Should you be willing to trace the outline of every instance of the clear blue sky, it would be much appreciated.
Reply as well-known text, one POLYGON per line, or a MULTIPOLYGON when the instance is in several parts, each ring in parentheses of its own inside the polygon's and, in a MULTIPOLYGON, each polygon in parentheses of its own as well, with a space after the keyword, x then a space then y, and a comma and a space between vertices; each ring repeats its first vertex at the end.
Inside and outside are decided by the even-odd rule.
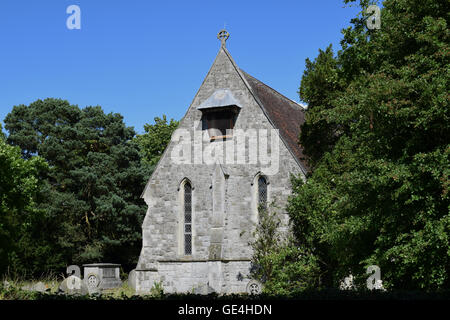
POLYGON ((225 26, 231 35, 227 42, 227 47, 238 65, 247 72, 295 101, 300 101, 297 93, 306 58, 316 58, 319 48, 324 48, 330 43, 338 50, 342 29, 350 25, 350 20, 359 10, 357 6, 345 7, 342 0, 250 1, 246 0, 210 1, 136 0, 82 0, 78 1, 54 0, 27 1, 22 0, 2 0, 0 4, 0 120, 2 121, 14 105, 26 104, 49 97, 61 98, 79 106, 101 105, 106 112, 117 112, 123 115, 126 123, 142 134, 144 123, 153 122, 154 117, 165 114, 170 118, 181 119, 212 64, 220 45, 215 34, 225 26), (81 8, 81 30, 68 30, 66 8, 73 3, 81 8))

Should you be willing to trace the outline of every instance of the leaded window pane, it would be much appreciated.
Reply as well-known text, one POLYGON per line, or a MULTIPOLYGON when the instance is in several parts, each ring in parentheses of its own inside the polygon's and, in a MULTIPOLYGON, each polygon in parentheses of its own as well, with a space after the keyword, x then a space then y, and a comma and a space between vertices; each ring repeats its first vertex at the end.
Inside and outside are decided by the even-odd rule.
POLYGON ((188 183, 186 183, 184 187, 184 206, 185 214, 189 214, 191 213, 192 203, 192 192, 191 185, 188 183))
POLYGON ((192 252, 192 239, 191 234, 185 234, 185 243, 184 241, 185 253, 186 255, 190 255, 192 252))
POLYGON ((184 243, 184 255, 188 255, 192 254, 192 197, 192 188, 190 183, 186 182, 184 186, 184 243))
POLYGON ((258 203, 259 207, 261 207, 265 209, 267 208, 267 182, 265 178, 263 177, 259 177, 258 182, 258 203))

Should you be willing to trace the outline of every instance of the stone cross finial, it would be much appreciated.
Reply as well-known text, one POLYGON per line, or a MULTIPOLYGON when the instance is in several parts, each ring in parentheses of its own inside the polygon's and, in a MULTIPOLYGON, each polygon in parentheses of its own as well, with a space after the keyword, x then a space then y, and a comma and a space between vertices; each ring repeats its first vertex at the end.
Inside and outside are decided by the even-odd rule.
POLYGON ((223 29, 218 33, 217 38, 221 41, 221 45, 224 47, 226 46, 226 42, 230 35, 225 29, 223 29))

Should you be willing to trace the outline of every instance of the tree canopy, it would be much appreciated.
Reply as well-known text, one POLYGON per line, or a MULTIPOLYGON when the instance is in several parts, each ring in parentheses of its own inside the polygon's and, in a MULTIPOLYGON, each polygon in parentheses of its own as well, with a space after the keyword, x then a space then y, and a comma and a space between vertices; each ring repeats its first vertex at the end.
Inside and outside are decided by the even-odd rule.
POLYGON ((48 167, 42 158, 36 157, 28 161, 21 158, 21 153, 19 148, 8 145, 2 135, 0 135, 0 273, 7 271, 9 266, 13 265, 18 262, 19 257, 26 258, 31 258, 23 246, 32 233, 37 232, 34 228, 37 224, 42 216, 43 212, 37 208, 36 204, 39 200, 39 193, 42 183, 39 178, 40 172, 44 172, 48 167))
POLYGON ((162 118, 156 117, 154 119, 154 124, 145 124, 144 127, 145 133, 141 135, 137 135, 136 140, 140 146, 142 151, 143 161, 150 165, 153 170, 161 157, 166 147, 170 141, 172 133, 178 126, 179 122, 171 118, 169 123, 165 114, 162 118))
MULTIPOLYGON (((34 159, 36 155, 45 160, 50 169, 41 178, 46 182, 43 193, 45 198, 38 205, 45 213, 40 222, 41 232, 46 234, 47 242, 52 244, 58 261, 53 264, 48 262, 42 264, 48 267, 73 263, 84 263, 98 261, 108 261, 131 265, 135 264, 141 247, 141 224, 146 211, 144 203, 140 196, 150 172, 149 167, 142 164, 139 147, 134 140, 135 133, 133 128, 125 126, 122 115, 116 114, 105 114, 99 106, 81 109, 63 100, 50 98, 36 101, 27 106, 23 105, 15 106, 4 120, 5 127, 9 132, 7 140, 10 144, 20 147, 24 159, 34 159)), ((29 243, 30 249, 41 250, 29 243)))
POLYGON ((300 139, 313 169, 306 183, 299 179, 294 180, 294 192, 288 208, 298 245, 313 252, 321 263, 323 286, 337 286, 344 277, 352 274, 362 281, 366 279, 365 266, 378 265, 381 269, 383 284, 386 288, 432 290, 450 287, 450 230, 449 199, 450 109, 448 105, 449 53, 448 2, 438 0, 385 0, 381 12, 381 28, 371 30, 366 27, 368 1, 361 1, 362 13, 352 21, 352 26, 343 31, 342 48, 335 56, 331 46, 321 51, 314 61, 307 60, 299 91, 301 99, 308 103, 306 123, 302 127, 300 139))

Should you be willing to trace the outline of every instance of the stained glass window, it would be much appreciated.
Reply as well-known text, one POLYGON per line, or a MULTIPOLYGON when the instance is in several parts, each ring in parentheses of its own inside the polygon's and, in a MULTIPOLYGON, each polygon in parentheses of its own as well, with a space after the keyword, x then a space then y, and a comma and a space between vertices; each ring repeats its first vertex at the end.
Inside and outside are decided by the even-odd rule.
POLYGON ((185 255, 192 255, 192 188, 189 182, 184 183, 184 251, 185 255))

